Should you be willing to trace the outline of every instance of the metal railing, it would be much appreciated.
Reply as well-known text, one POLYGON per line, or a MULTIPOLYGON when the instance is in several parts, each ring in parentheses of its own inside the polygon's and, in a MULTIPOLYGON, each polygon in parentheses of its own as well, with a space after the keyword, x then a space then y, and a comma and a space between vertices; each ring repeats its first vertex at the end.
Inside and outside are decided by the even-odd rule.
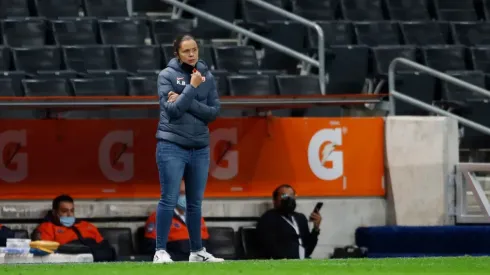
MULTIPOLYGON (((468 223, 474 222, 479 223, 490 223, 490 204, 481 184, 476 176, 474 172, 490 172, 490 164, 484 163, 459 163, 456 167, 455 184, 456 198, 454 205, 456 220, 457 222, 468 223), (471 190, 480 209, 484 215, 468 215, 467 210, 467 186, 471 190)), ((468 127, 485 134, 490 135, 490 128, 441 109, 409 96, 403 94, 395 90, 395 70, 397 64, 403 64, 404 66, 412 68, 455 85, 486 96, 490 98, 490 92, 477 86, 461 80, 444 73, 404 58, 396 58, 390 64, 388 72, 389 90, 390 103, 389 114, 396 115, 395 102, 395 98, 430 112, 449 117, 468 127)))
MULTIPOLYGON (((322 95, 326 95, 326 86, 325 63, 325 52, 323 49, 321 52, 323 59, 319 55, 319 60, 316 60, 306 55, 273 41, 269 39, 238 26, 231 23, 211 14, 198 9, 177 0, 160 0, 166 3, 204 19, 224 28, 235 32, 254 40, 278 51, 316 67, 319 69, 319 79, 322 95)), ((312 27, 317 28, 317 27, 305 22, 309 21, 299 16, 293 18, 294 14, 290 14, 284 10, 285 13, 280 13, 294 20, 306 20, 304 21, 298 21, 312 27)), ((268 9, 278 8, 274 6, 259 0, 246 0, 248 1, 268 9)), ((318 41, 322 40, 321 46, 324 50, 323 34, 323 30, 321 30, 321 36, 318 41)), ((320 55, 320 48, 319 53, 320 55)))

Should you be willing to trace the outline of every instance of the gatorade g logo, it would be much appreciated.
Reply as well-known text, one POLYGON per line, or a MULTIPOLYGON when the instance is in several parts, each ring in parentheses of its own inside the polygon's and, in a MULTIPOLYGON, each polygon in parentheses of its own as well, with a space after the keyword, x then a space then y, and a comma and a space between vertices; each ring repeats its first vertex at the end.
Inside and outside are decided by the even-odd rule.
POLYGON ((23 180, 27 177, 28 166, 27 159, 27 153, 23 153, 19 152, 21 148, 26 146, 26 142, 27 138, 26 134, 26 130, 11 130, 0 133, 0 180, 11 183, 19 182, 23 180))
POLYGON ((337 146, 342 146, 342 128, 336 128, 334 129, 322 129, 314 134, 309 144, 308 151, 308 159, 310 168, 317 177, 323 180, 334 180, 340 178, 343 174, 343 152, 339 151, 335 151, 337 146))
POLYGON ((99 147, 98 157, 99 161, 99 167, 106 178, 115 182, 124 182, 133 178, 134 174, 134 154, 127 151, 133 147, 134 140, 133 131, 129 130, 127 131, 113 131, 108 133, 102 140, 99 147))
POLYGON ((232 149, 237 144, 238 136, 237 129, 235 128, 223 129, 225 128, 220 128, 211 132, 210 139, 210 151, 212 161, 211 162, 210 172, 213 177, 219 180, 229 180, 235 177, 238 173, 238 151, 232 149))

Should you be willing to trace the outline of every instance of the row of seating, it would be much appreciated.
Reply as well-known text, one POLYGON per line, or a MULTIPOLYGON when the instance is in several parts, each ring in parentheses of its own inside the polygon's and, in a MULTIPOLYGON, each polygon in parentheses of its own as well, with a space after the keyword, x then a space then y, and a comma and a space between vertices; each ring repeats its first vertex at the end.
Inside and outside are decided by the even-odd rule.
MULTIPOLYGON (((212 250, 214 255, 228 260, 247 259, 255 259, 259 257, 258 251, 258 244, 255 235, 255 227, 240 227, 236 233, 232 227, 208 227, 208 231, 210 237, 208 241, 209 249, 212 250)), ((140 226, 134 234, 130 228, 99 228, 99 232, 115 249, 120 260, 129 260, 135 258, 132 256, 145 254, 144 250, 141 246, 144 236, 144 228, 140 226)), ((30 238, 27 230, 18 229, 14 230, 15 238, 30 238)), ((148 255, 147 260, 151 260, 152 255, 148 255)), ((138 259, 146 259, 143 257, 135 257, 138 259)))

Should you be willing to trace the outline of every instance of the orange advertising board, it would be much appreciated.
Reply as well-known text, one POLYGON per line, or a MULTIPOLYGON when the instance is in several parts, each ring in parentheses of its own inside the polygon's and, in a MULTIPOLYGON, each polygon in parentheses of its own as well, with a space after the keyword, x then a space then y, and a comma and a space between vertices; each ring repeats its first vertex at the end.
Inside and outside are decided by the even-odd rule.
MULTIPOLYGON (((286 183, 293 185, 300 196, 384 196, 383 175, 384 122, 382 118, 258 118, 221 118, 210 125, 212 161, 205 197, 268 197, 276 186, 286 183)), ((157 120, 142 120, 59 120, 19 121, 2 120, 0 124, 0 199, 51 199, 62 192, 78 198, 159 198, 158 176, 155 159, 156 132, 157 120)))

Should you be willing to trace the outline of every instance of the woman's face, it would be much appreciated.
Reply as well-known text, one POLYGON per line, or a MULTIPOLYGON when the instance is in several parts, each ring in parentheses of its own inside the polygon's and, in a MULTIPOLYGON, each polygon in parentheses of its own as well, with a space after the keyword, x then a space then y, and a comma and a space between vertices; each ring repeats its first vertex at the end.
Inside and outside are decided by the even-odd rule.
POLYGON ((178 55, 181 61, 190 65, 195 66, 195 65, 198 61, 199 57, 199 52, 197 44, 195 40, 193 39, 189 39, 191 40, 186 40, 182 41, 180 46, 178 55))

